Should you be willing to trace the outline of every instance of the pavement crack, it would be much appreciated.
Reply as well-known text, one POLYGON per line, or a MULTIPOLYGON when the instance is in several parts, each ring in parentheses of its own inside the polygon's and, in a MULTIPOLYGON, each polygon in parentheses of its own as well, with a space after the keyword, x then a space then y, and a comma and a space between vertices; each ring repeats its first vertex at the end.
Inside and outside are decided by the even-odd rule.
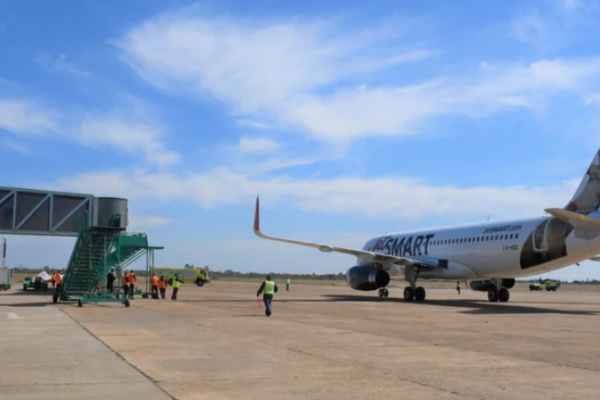
POLYGON ((130 362, 118 352, 116 351, 81 323, 74 318, 67 312, 60 307, 57 308, 65 314, 74 322, 90 335, 108 349, 114 354, 130 366, 144 377, 150 382, 158 389, 166 395, 172 400, 180 400, 169 393, 159 385, 159 382, 130 362))

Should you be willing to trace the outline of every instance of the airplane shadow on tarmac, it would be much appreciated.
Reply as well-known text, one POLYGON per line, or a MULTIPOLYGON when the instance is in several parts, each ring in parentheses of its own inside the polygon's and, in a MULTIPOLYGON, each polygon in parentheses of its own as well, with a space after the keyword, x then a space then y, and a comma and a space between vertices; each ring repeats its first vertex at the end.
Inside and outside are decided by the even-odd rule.
MULTIPOLYGON (((494 314, 499 315, 504 314, 508 315, 523 314, 551 314, 574 315, 586 315, 593 316, 600 315, 600 311, 564 310, 539 307, 531 307, 506 303, 492 303, 485 301, 455 299, 457 300, 427 300, 422 303, 411 303, 426 306, 430 306, 454 308, 468 308, 469 310, 461 312, 465 314, 478 315, 489 315, 494 314)), ((342 295, 322 295, 322 297, 329 298, 335 301, 390 302, 397 302, 406 303, 404 299, 398 298, 371 298, 362 296, 342 295)))
MULTIPOLYGON (((507 303, 490 303, 484 300, 480 301, 474 300, 465 300, 457 299, 455 300, 427 300, 422 303, 411 303, 407 304, 425 307, 429 306, 453 308, 467 308, 468 310, 459 312, 464 314, 477 315, 508 315, 531 314, 550 314, 573 315, 600 316, 600 311, 568 310, 555 309, 540 307, 532 307, 507 303)), ((344 302, 383 302, 406 303, 404 299, 400 298, 386 298, 346 295, 326 295, 321 295, 319 299, 296 299, 274 298, 274 304, 281 303, 344 302)), ((221 303, 236 303, 255 302, 255 300, 237 299, 222 299, 188 300, 182 299, 178 302, 221 303)))

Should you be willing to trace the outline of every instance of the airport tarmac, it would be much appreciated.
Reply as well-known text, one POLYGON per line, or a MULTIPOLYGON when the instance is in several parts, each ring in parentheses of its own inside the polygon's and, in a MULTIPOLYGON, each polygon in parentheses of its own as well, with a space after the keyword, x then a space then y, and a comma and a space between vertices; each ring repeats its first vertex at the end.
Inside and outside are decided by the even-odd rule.
POLYGON ((216 282, 200 287, 184 285, 177 301, 136 298, 128 309, 119 304, 87 304, 80 309, 73 302, 55 306, 47 293, 0 292, 0 399, 168 399, 324 399, 408 398, 423 399, 593 399, 600 393, 600 292, 580 292, 560 289, 556 292, 512 291, 510 303, 487 303, 486 293, 465 290, 459 295, 451 289, 429 290, 426 303, 404 303, 401 289, 391 289, 387 299, 337 286, 292 285, 290 293, 281 285, 274 302, 274 316, 267 318, 254 297, 259 284, 216 282))

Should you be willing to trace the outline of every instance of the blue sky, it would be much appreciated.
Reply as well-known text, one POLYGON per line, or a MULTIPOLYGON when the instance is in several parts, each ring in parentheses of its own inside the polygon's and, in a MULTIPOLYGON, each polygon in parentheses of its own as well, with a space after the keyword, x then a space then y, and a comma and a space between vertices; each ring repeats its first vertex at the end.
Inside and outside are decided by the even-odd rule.
MULTIPOLYGON (((320 1, 289 2, 232 0, 196 3, 164 0, 100 1, 28 1, 0 0, 0 155, 3 185, 127 197, 130 201, 130 229, 148 232, 152 244, 166 246, 156 257, 157 265, 207 264, 218 270, 342 273, 355 261, 344 255, 329 255, 256 239, 251 230, 255 197, 261 194, 263 230, 270 233, 358 248, 371 235, 391 231, 542 214, 545 207, 562 207, 569 200, 600 143, 600 2, 588 0, 486 1, 465 0, 452 5, 439 1, 398 2, 320 1)), ((66 266, 73 239, 14 236, 9 238, 8 264, 66 266)), ((600 278, 600 265, 587 263, 548 275, 564 279, 600 278)))

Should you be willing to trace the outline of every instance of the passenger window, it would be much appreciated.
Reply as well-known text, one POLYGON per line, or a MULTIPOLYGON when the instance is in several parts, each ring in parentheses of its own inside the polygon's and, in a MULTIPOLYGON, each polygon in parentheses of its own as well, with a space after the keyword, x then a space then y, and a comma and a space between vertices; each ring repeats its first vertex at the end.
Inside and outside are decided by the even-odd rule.
POLYGON ((510 234, 510 239, 513 239, 513 234, 510 234))
POLYGON ((519 236, 518 232, 516 235, 515 233, 515 238, 518 238, 519 236))

